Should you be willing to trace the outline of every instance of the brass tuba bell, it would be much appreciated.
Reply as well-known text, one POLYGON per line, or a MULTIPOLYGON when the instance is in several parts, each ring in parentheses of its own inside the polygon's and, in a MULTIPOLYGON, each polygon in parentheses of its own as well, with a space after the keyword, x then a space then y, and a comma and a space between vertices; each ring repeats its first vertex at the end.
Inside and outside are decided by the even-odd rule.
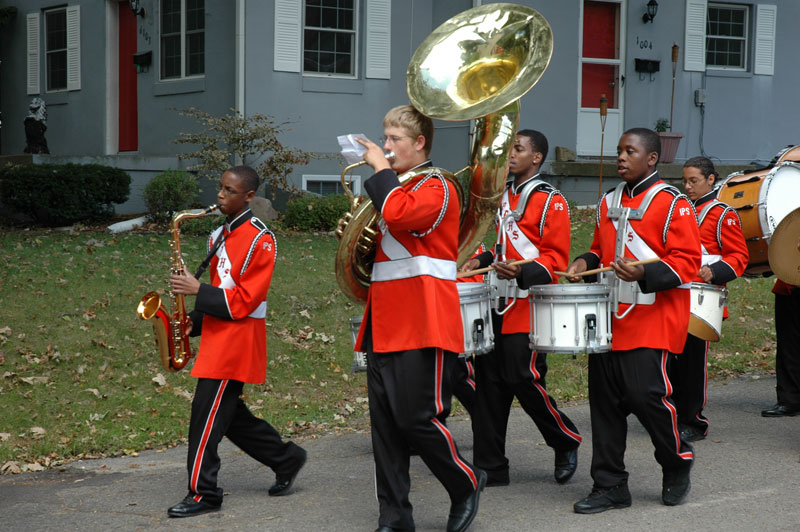
MULTIPOLYGON (((407 93, 413 106, 430 118, 451 121, 476 119, 469 165, 455 175, 443 169, 435 169, 455 184, 461 198, 461 219, 459 232, 458 265, 463 264, 479 245, 492 223, 504 189, 508 168, 508 160, 519 123, 519 100, 541 77, 550 62, 553 43, 552 30, 544 17, 533 9, 509 3, 496 3, 469 9, 453 17, 434 30, 417 48, 407 69, 407 93)), ((353 165, 342 172, 342 184, 352 198, 351 211, 344 216, 344 228, 336 231, 340 239, 335 260, 336 279, 346 295, 356 301, 366 301, 377 238, 377 223, 380 217, 369 200, 353 197, 344 178, 353 165)), ((420 172, 411 170, 397 177, 403 184, 420 172)))

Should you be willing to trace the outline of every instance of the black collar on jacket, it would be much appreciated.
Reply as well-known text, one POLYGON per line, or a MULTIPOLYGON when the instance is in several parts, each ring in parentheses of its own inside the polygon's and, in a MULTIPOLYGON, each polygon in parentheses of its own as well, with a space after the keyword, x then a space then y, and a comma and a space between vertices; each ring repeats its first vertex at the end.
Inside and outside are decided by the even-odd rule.
POLYGON ((716 198, 716 190, 712 189, 711 191, 694 201, 694 206, 697 207, 706 203, 716 198))
POLYGON ((226 222, 225 226, 228 232, 231 232, 240 226, 248 221, 254 216, 252 212, 248 207, 246 210, 230 222, 226 222))
POLYGON ((644 178, 634 185, 626 184, 625 191, 629 197, 634 197, 644 192, 657 182, 660 180, 656 169, 652 174, 644 178))

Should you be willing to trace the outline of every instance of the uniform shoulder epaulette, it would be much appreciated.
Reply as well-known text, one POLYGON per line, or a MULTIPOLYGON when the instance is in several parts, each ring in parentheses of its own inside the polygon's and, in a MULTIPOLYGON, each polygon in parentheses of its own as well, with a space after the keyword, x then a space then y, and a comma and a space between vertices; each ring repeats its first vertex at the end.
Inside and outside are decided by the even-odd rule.
POLYGON ((272 240, 272 244, 274 248, 274 260, 277 260, 277 242, 274 233, 266 227, 267 226, 257 218, 251 218, 251 224, 257 228, 259 223, 262 227, 252 240, 240 272, 240 276, 244 274, 248 267, 253 254, 260 239, 265 235, 269 235, 272 240))
POLYGON ((254 216, 250 218, 250 223, 256 228, 260 231, 266 230, 267 228, 266 224, 258 218, 254 216))

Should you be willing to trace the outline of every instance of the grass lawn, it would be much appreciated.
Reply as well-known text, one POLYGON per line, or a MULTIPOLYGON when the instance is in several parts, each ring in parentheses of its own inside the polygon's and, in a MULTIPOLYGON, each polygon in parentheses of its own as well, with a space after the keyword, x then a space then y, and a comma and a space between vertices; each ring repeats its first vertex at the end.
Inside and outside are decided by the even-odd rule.
MULTIPOLYGON (((186 441, 191 397, 195 382, 187 370, 172 374, 161 369, 153 342, 152 324, 136 319, 136 304, 148 290, 166 290, 169 251, 167 234, 108 234, 102 231, 67 232, 41 229, 0 228, 0 297, 0 405, 0 465, 7 472, 53 466, 74 458, 135 453, 143 449, 173 446, 186 441)), ((365 374, 349 372, 353 359, 348 319, 364 310, 341 295, 332 269, 337 240, 331 235, 278 232, 278 260, 269 296, 267 383, 245 386, 246 401, 254 413, 271 421, 284 435, 311 437, 333 431, 364 430, 368 425, 365 374)), ((740 279, 730 285, 730 319, 725 323, 722 341, 711 345, 709 370, 711 378, 727 378, 751 372, 768 372, 774 369, 774 328, 770 279, 740 279)), ((586 399, 586 356, 551 355, 548 385, 553 395, 562 402, 586 399)), ((194 220, 185 223, 181 247, 191 270, 204 258, 205 229, 189 231, 194 220)), ((588 249, 593 227, 593 211, 573 211, 573 257, 588 249)))

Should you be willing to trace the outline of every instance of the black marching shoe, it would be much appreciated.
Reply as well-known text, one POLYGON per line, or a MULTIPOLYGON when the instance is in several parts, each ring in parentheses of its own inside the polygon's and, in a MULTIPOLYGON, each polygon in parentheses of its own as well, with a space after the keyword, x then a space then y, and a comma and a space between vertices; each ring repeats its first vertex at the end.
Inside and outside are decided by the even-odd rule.
POLYGON ((662 489, 662 502, 668 506, 676 506, 683 502, 690 491, 691 486, 690 477, 691 466, 678 470, 664 470, 663 474, 662 489))
POLYGON ((702 440, 706 438, 706 432, 692 426, 684 426, 680 428, 680 438, 684 441, 688 442, 692 442, 702 440))
POLYGON ((298 474, 306 462, 307 456, 307 452, 301 448, 302 453, 298 460, 294 469, 290 472, 288 474, 276 475, 276 481, 268 490, 269 496, 281 496, 289 494, 292 486, 298 474))
POLYGON ((487 473, 481 470, 476 470, 478 478, 478 485, 476 490, 463 501, 459 503, 451 505, 446 531, 449 532, 463 532, 469 527, 478 511, 480 493, 485 487, 487 480, 487 473))
POLYGON ((179 503, 169 508, 168 513, 169 517, 189 517, 199 515, 210 512, 218 511, 220 509, 220 505, 216 505, 206 502, 201 499, 199 502, 194 500, 193 495, 189 494, 179 503))
POLYGON ((575 473, 577 466, 578 455, 577 448, 564 451, 555 450, 555 463, 554 476, 557 483, 562 484, 566 483, 575 473))
POLYGON ((589 496, 575 503, 573 507, 575 513, 584 514, 590 514, 599 513, 611 509, 618 509, 630 507, 632 502, 630 493, 626 481, 611 488, 593 488, 589 496))
POLYGON ((776 403, 773 407, 766 409, 762 410, 761 415, 764 417, 787 417, 795 416, 800 414, 800 407, 785 405, 786 404, 776 403))

